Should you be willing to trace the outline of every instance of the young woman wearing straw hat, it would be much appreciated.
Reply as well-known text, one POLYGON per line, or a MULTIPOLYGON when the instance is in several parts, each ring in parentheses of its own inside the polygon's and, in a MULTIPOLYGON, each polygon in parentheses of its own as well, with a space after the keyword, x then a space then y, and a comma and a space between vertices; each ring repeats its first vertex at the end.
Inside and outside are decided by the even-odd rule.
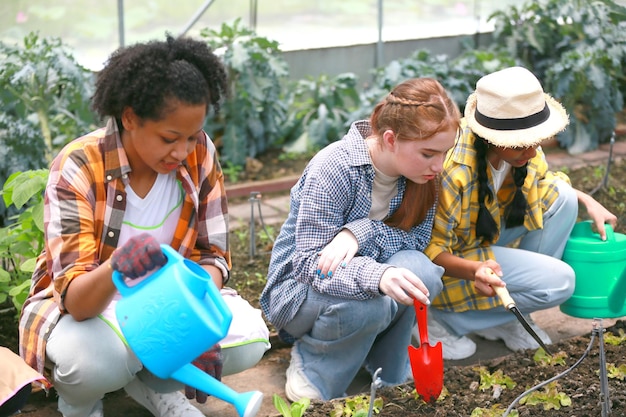
MULTIPOLYGON (((565 129, 569 122, 567 112, 555 99, 544 93, 538 80, 528 69, 512 67, 484 76, 477 83, 475 92, 468 98, 457 144, 447 157, 441 177, 440 199, 431 242, 425 252, 434 262, 445 268, 444 289, 431 305, 429 330, 431 342, 442 341, 445 359, 462 359, 474 354, 477 345, 465 335, 474 333, 490 340, 503 339, 508 348, 514 350, 538 348, 537 343, 501 304, 492 287, 505 285, 521 311, 526 314, 559 305, 570 297, 574 289, 575 272, 561 258, 566 242, 578 216, 578 202, 582 203, 601 236, 605 238, 604 223, 616 226, 617 218, 590 196, 571 187, 568 177, 563 173, 550 171, 540 144, 565 129)), ((533 327, 546 343, 551 343, 548 335, 531 322, 533 327)))

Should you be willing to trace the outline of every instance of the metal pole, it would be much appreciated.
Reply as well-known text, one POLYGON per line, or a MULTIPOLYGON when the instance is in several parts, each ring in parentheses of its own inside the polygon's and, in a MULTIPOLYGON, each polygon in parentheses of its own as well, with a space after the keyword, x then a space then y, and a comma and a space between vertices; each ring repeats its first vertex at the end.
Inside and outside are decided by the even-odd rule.
POLYGON ((122 47, 125 45, 125 40, 124 17, 124 4, 123 0, 118 0, 117 5, 118 3, 118 30, 119 42, 119 46, 122 47))
POLYGON ((375 67, 379 67, 383 65, 383 43, 382 39, 383 19, 383 0, 378 0, 378 37, 376 53, 375 62, 375 67))
POLYGON ((599 371, 600 377, 600 388, 601 410, 601 417, 608 417, 611 413, 611 407, 609 393, 607 370, 607 366, 604 347, 604 330, 602 324, 602 319, 598 319, 598 326, 597 330, 599 338, 599 361, 600 367, 599 371))
POLYGON ((475 48, 479 48, 480 38, 480 28, 481 24, 480 9, 480 0, 475 0, 474 3, 474 13, 476 21, 476 31, 474 35, 474 46, 475 48))
POLYGON ((250 209, 249 230, 250 235, 249 238, 249 257, 251 262, 256 254, 256 244, 255 237, 256 239, 255 223, 256 225, 254 214, 254 203, 257 202, 260 196, 260 192, 254 191, 249 194, 250 209))
POLYGON ((256 31, 257 21, 258 4, 257 0, 250 0, 250 26, 252 30, 256 31))
POLYGON ((200 8, 190 20, 187 24, 183 30, 179 35, 179 37, 181 37, 185 35, 191 28, 200 18, 214 1, 215 0, 207 0, 204 5, 200 8))

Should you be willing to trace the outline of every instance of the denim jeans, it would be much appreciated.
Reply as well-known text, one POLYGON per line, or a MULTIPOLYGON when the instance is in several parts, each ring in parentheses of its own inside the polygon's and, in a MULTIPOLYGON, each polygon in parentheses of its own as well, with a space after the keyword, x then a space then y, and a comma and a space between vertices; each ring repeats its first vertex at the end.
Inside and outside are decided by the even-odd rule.
MULTIPOLYGON (((413 306, 400 305, 391 298, 385 295, 365 300, 345 299, 318 293, 310 287, 306 299, 295 317, 284 329, 297 339, 291 353, 297 356, 296 362, 303 365, 302 371, 310 382, 318 389, 325 400, 342 396, 360 369, 364 366, 372 375, 378 368, 382 368, 380 376, 385 385, 404 383, 411 374, 407 348, 411 341, 411 331, 415 324, 415 312, 413 306)), ((411 250, 398 252, 384 263, 411 270, 425 283, 432 299, 441 292, 443 268, 433 264, 422 252, 411 250)))
MULTIPOLYGON (((530 232, 522 226, 502 230, 499 239, 492 248, 496 260, 500 265, 504 275, 501 279, 506 282, 508 290, 520 311, 526 314, 560 305, 572 295, 575 287, 575 274, 572 268, 561 259, 567 241, 577 219, 578 211, 578 203, 575 191, 566 182, 558 181, 559 197, 543 215, 543 228, 530 232), (517 248, 504 246, 521 238, 517 248)), ((460 336, 476 331, 504 324, 516 318, 502 306, 487 310, 471 310, 463 312, 453 312, 429 308, 430 315, 447 328, 452 333, 460 336)))

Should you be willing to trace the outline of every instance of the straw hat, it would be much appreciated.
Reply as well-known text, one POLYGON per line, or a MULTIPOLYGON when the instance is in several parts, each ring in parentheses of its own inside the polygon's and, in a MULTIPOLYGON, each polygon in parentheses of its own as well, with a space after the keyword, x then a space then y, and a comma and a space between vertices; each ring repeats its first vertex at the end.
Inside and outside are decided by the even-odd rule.
POLYGON ((495 146, 508 148, 515 147, 530 147, 552 137, 566 128, 569 122, 569 118, 563 106, 550 96, 544 93, 539 81, 530 71, 521 67, 511 67, 487 75, 478 80, 475 92, 470 95, 467 101, 465 109, 465 117, 469 126, 475 134, 485 139, 495 146))

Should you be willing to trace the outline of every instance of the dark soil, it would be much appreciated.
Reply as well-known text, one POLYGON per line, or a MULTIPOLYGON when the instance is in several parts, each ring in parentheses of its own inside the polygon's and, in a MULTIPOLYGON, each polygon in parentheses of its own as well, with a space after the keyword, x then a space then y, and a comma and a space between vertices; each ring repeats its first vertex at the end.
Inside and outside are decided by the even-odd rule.
MULTIPOLYGON (((478 365, 459 367, 446 367, 444 371, 444 394, 433 404, 428 404, 416 395, 413 384, 409 384, 377 390, 376 396, 382 398, 383 406, 378 415, 382 417, 400 417, 503 416, 508 408, 511 416, 528 417, 532 416, 597 417, 601 415, 603 398, 608 398, 613 416, 623 416, 626 412, 626 384, 623 373, 619 378, 609 378, 607 397, 603 396, 599 374, 600 365, 598 337, 594 335, 593 344, 590 336, 566 340, 552 345, 554 355, 564 354, 566 358, 563 365, 542 365, 534 360, 532 351, 519 352, 478 365), (533 390, 533 394, 541 395, 542 400, 536 405, 520 405, 518 397, 528 390, 553 378, 557 379, 553 384, 533 390), (481 381, 481 370, 491 375, 502 372, 502 377, 509 377, 514 386, 490 385, 481 381), (558 402, 559 395, 572 401, 570 405, 563 405, 558 402), (573 369, 569 371, 584 355, 583 361, 573 369), (585 352, 590 347, 589 353, 585 356, 585 352), (557 376, 568 372, 564 377, 557 376)), ((615 346, 604 343, 605 363, 619 367, 625 365, 624 354, 625 344, 615 346)), ((326 403, 315 402, 306 417, 327 417, 337 405, 345 405, 345 400, 334 400, 326 403)), ((624 321, 620 321, 611 329, 617 332, 626 328, 624 321)))
MULTIPOLYGON (((491 375, 499 369, 514 382, 515 386, 494 393, 493 387, 482 389, 478 365, 466 366, 446 366, 444 374, 444 390, 448 393, 435 404, 427 404, 415 396, 413 383, 377 391, 377 396, 383 399, 383 407, 377 415, 387 417, 428 416, 501 416, 510 405, 515 409, 509 416, 540 416, 595 417, 602 416, 603 393, 599 374, 600 364, 600 345, 596 333, 590 347, 591 334, 555 343, 553 350, 566 354, 563 366, 542 366, 534 361, 532 351, 518 352, 502 358, 481 363, 491 375), (586 355, 581 363, 564 376, 556 380, 556 391, 571 399, 571 405, 560 405, 560 410, 552 409, 544 410, 544 402, 537 405, 521 405, 515 399, 531 387, 565 372, 586 355)), ((260 230, 257 239, 257 254, 251 261, 249 254, 249 237, 246 230, 231 231, 233 266, 231 284, 256 307, 260 293, 265 283, 271 240, 260 230)), ((605 167, 586 167, 568 173, 575 187, 590 192, 603 185, 592 195, 620 218, 616 232, 625 233, 626 217, 626 161, 612 164, 606 183, 603 182, 605 167)), ((262 165, 253 175, 255 180, 274 178, 277 166, 281 167, 280 176, 299 174, 305 166, 306 158, 288 158, 279 160, 276 154, 269 153, 261 159, 262 165)), ((611 415, 619 416, 626 415, 626 384, 624 380, 626 369, 608 380, 608 398, 612 405, 611 415)), ((14 310, 9 310, 9 304, 0 305, 0 345, 8 347, 17 352, 17 329, 14 310)), ((605 363, 626 367, 626 341, 617 347, 604 342, 605 363)), ((314 402, 304 415, 310 417, 328 417, 333 409, 339 405, 345 405, 345 399, 326 402, 314 402)), ((150 415, 139 406, 135 408, 113 410, 111 415, 141 417, 150 415)), ((53 407, 54 398, 35 396, 29 408, 53 407)), ((626 329, 624 322, 618 321, 607 333, 626 329)), ((272 230, 277 233, 280 225, 273 225, 272 230)), ((134 407, 126 401, 124 407, 134 407)), ((110 395, 124 396, 118 392, 110 395)), ((581 219, 585 219, 585 213, 581 213, 581 219)), ((544 387, 536 392, 544 393, 544 387)))

